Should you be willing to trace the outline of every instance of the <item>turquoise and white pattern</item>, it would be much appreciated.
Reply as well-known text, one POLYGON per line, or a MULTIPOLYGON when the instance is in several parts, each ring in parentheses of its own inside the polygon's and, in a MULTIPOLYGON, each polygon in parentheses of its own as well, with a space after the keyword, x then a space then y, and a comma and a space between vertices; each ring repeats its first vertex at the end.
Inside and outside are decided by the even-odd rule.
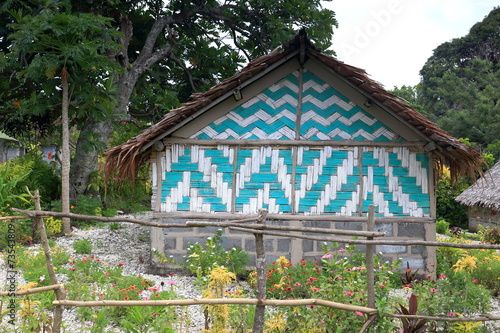
POLYGON ((303 78, 302 112, 300 116, 300 123, 297 124, 298 118, 297 113, 299 98, 299 72, 294 72, 246 102, 197 132, 190 138, 207 139, 258 139, 291 140, 296 139, 296 128, 299 128, 299 139, 308 140, 344 140, 367 141, 396 141, 400 138, 383 124, 350 101, 338 91, 331 87, 309 71, 305 71, 303 78))
POLYGON ((401 138, 381 122, 309 71, 305 71, 301 76, 298 71, 290 74, 247 101, 193 134, 190 138, 201 139, 319 140, 331 141, 346 140, 361 142, 359 147, 321 146, 315 147, 270 145, 258 147, 232 146, 228 145, 208 146, 172 144, 166 147, 165 156, 162 160, 163 179, 157 180, 155 170, 153 176, 154 187, 159 181, 162 190, 161 211, 226 212, 256 213, 262 207, 273 213, 327 214, 349 216, 366 214, 369 205, 374 204, 378 216, 403 216, 430 217, 429 170, 429 160, 425 153, 414 151, 407 147, 388 148, 368 146, 362 146, 362 142, 401 142, 401 138))

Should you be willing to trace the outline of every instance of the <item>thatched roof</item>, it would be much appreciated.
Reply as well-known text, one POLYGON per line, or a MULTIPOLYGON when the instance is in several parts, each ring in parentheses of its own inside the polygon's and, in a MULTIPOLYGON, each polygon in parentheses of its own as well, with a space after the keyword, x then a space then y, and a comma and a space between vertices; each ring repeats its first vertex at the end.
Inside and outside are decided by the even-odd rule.
POLYGON ((17 142, 19 141, 15 139, 2 132, 0 132, 0 140, 16 142, 17 142))
POLYGON ((479 179, 471 186, 460 194, 455 200, 464 205, 469 206, 479 206, 496 210, 500 210, 500 161, 499 161, 479 179))
POLYGON ((190 116, 212 104, 232 91, 246 81, 254 79, 272 65, 290 57, 313 58, 320 62, 345 79, 350 85, 371 96, 372 100, 410 125, 419 131, 428 142, 435 146, 434 153, 437 163, 448 166, 452 173, 452 177, 462 174, 472 175, 481 169, 483 162, 481 155, 474 149, 462 143, 425 118, 422 114, 405 103, 399 98, 383 89, 379 83, 371 79, 363 69, 348 65, 329 55, 320 52, 310 41, 303 30, 298 35, 278 49, 249 63, 245 68, 235 75, 214 86, 204 93, 196 93, 191 96, 192 100, 169 112, 157 123, 126 142, 107 151, 105 169, 107 173, 116 172, 119 179, 133 178, 140 165, 148 160, 150 147, 157 141, 162 139, 167 132, 190 116))

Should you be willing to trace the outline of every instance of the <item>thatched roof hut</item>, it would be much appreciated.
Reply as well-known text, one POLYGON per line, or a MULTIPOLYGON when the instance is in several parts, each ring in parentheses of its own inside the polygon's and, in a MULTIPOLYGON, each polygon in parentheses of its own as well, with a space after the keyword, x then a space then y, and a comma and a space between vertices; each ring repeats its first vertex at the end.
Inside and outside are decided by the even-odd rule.
POLYGON ((286 61, 291 57, 298 56, 302 63, 309 59, 313 59, 321 63, 330 70, 342 77, 346 84, 358 90, 368 98, 369 103, 374 103, 384 108, 396 119, 407 124, 417 132, 427 143, 426 150, 432 153, 433 159, 438 166, 447 165, 450 169, 453 178, 460 174, 474 175, 475 171, 479 173, 484 162, 479 152, 457 140, 396 96, 388 92, 377 82, 371 79, 363 69, 348 65, 327 54, 323 53, 313 45, 307 37, 305 31, 301 31, 297 36, 269 54, 254 60, 238 73, 211 88, 206 92, 193 94, 191 100, 180 107, 167 113, 162 120, 126 142, 107 151, 105 169, 109 177, 111 172, 117 172, 119 179, 134 178, 139 166, 149 160, 151 148, 154 144, 167 137, 179 127, 209 110, 220 101, 232 95, 235 88, 244 87, 248 82, 252 82, 286 61))
POLYGON ((497 211, 500 211, 500 162, 498 162, 471 186, 461 193, 455 200, 466 206, 478 206, 497 211))

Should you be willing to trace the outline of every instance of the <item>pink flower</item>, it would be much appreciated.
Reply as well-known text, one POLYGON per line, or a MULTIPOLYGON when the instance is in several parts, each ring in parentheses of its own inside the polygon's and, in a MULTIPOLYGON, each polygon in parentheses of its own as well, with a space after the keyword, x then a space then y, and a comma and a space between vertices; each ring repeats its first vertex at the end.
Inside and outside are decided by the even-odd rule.
POLYGON ((353 296, 354 294, 354 292, 352 291, 345 291, 344 293, 348 296, 353 296))
POLYGON ((301 286, 301 283, 296 283, 294 284, 292 285, 294 286, 301 286))
POLYGON ((322 259, 327 259, 332 257, 333 255, 329 253, 327 253, 320 258, 322 259))
POLYGON ((167 284, 170 285, 174 285, 178 283, 177 281, 168 281, 167 284))
POLYGON ((347 250, 343 248, 342 248, 337 251, 339 252, 346 252, 347 250))
POLYGON ((146 301, 150 299, 150 297, 148 296, 143 296, 142 299, 146 301))
POLYGON ((471 282, 476 283, 480 282, 479 281, 478 279, 475 279, 471 282))
POLYGON ((154 287, 150 287, 149 290, 150 291, 155 292, 159 291, 159 288, 155 286, 154 287))
POLYGON ((454 312, 450 312, 448 315, 448 316, 453 317, 457 316, 458 315, 454 312))
POLYGON ((106 272, 102 274, 104 274, 104 275, 108 276, 112 275, 110 273, 106 272))
POLYGON ((359 311, 356 311, 355 314, 359 316, 363 316, 363 313, 359 311))
POLYGON ((441 275, 440 274, 439 279, 444 279, 448 277, 445 275, 441 275))
POLYGON ((439 290, 435 288, 430 288, 430 291, 432 292, 436 292, 439 290))
POLYGON ((116 265, 120 266, 124 266, 126 264, 124 263, 119 263, 116 265))

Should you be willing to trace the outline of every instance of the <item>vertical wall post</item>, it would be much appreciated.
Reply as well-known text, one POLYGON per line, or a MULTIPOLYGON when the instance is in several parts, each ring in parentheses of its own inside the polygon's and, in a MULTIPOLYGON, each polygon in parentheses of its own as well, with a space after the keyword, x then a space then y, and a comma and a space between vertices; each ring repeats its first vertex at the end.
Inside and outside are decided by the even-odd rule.
MULTIPOLYGON (((265 305, 261 304, 261 300, 266 299, 266 263, 265 248, 264 243, 263 234, 254 234, 256 241, 256 260, 257 282, 256 297, 258 300, 258 304, 255 311, 254 320, 253 333, 261 333, 263 332, 265 316, 265 305)), ((259 216, 256 222, 260 224, 265 224, 265 220, 267 215, 267 210, 261 209, 259 211, 259 216)))
MULTIPOLYGON (((375 308, 375 299, 374 276, 374 266, 373 259, 374 255, 375 245, 369 244, 366 247, 366 260, 367 282, 368 303, 368 307, 375 308)), ((367 231, 374 231, 375 224, 374 209, 374 204, 369 206, 368 216, 367 231)), ((373 240, 373 237, 367 237, 367 240, 373 240)))

